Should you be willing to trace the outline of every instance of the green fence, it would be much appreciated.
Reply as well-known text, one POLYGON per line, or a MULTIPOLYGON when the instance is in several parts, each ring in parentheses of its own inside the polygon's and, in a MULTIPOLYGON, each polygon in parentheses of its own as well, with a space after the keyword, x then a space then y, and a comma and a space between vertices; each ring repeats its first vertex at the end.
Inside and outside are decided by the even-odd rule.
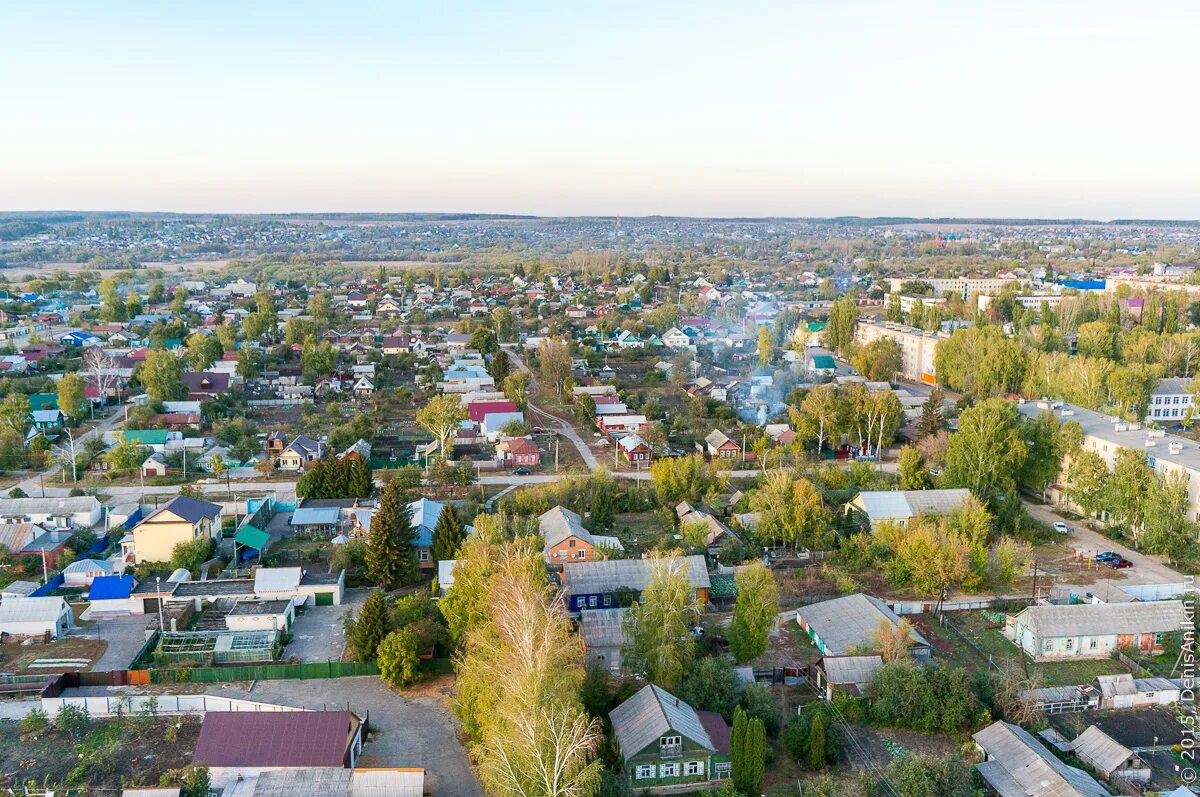
POLYGON ((378 666, 374 663, 328 661, 295 664, 250 665, 223 667, 157 669, 151 670, 151 681, 155 683, 184 682, 219 682, 296 679, 317 679, 356 676, 379 675, 378 666))

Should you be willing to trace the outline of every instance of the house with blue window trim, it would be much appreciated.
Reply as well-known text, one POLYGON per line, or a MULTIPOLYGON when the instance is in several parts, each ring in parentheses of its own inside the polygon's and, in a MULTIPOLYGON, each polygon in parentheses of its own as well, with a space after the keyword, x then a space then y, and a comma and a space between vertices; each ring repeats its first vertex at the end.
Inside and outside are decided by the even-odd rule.
MULTIPOLYGON (((639 594, 644 590, 650 578, 656 559, 614 559, 597 561, 566 562, 563 566, 562 581, 569 612, 576 613, 584 609, 618 607, 616 596, 618 591, 629 590, 639 594)), ((697 603, 702 606, 707 604, 711 585, 704 556, 694 555, 679 558, 684 573, 694 591, 697 603)))

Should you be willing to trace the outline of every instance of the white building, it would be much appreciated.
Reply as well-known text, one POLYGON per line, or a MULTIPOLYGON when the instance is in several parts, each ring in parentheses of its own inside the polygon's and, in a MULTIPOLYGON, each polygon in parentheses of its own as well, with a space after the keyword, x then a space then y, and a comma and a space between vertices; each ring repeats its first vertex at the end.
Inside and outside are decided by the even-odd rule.
POLYGON ((67 629, 74 627, 74 621, 71 609, 62 597, 48 597, 7 597, 0 605, 0 634, 21 638, 41 637, 48 634, 54 639, 63 635, 67 629))
POLYGON ((1184 378, 1162 378, 1151 395, 1144 420, 1148 423, 1175 424, 1184 421, 1193 405, 1193 397, 1186 389, 1191 380, 1184 378))
POLYGON ((900 277, 889 279, 889 292, 900 293, 905 282, 919 281, 928 284, 936 295, 940 296, 946 293, 955 293, 960 295, 965 302, 973 294, 1000 294, 1007 286, 1027 284, 1027 280, 1011 277, 967 277, 945 278, 900 277))
POLYGON ((79 497, 17 498, 0 499, 0 522, 20 522, 37 524, 49 529, 76 528, 91 528, 99 525, 102 515, 102 504, 93 496, 77 496, 79 497))

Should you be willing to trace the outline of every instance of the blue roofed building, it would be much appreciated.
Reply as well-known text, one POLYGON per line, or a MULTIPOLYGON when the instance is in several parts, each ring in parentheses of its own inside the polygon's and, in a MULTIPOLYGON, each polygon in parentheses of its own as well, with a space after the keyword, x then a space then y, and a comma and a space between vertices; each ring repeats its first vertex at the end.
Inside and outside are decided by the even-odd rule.
POLYGON ((133 575, 105 575, 94 579, 88 592, 89 605, 81 617, 87 619, 102 616, 122 616, 136 613, 140 614, 143 610, 143 602, 140 596, 134 599, 133 592, 136 585, 133 575))
POLYGON ((410 520, 415 533, 419 564, 421 568, 433 568, 435 564, 432 559, 431 551, 433 538, 433 532, 444 508, 444 503, 422 498, 409 504, 410 520))

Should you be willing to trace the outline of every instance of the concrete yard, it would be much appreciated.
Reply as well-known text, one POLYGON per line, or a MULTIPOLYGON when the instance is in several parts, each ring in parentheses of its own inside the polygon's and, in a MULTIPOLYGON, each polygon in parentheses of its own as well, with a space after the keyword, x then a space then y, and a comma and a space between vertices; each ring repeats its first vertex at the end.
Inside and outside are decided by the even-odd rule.
POLYGON ((345 644, 342 622, 343 614, 351 610, 356 614, 370 592, 370 588, 346 589, 342 605, 336 606, 310 606, 297 616, 292 631, 292 642, 288 644, 283 654, 285 658, 296 657, 305 662, 335 660, 340 660, 345 644))
POLYGON ((109 671, 127 669, 146 641, 145 628, 151 617, 144 615, 132 615, 128 616, 99 619, 94 625, 80 632, 91 638, 99 638, 107 644, 104 654, 91 668, 96 671, 109 671))

